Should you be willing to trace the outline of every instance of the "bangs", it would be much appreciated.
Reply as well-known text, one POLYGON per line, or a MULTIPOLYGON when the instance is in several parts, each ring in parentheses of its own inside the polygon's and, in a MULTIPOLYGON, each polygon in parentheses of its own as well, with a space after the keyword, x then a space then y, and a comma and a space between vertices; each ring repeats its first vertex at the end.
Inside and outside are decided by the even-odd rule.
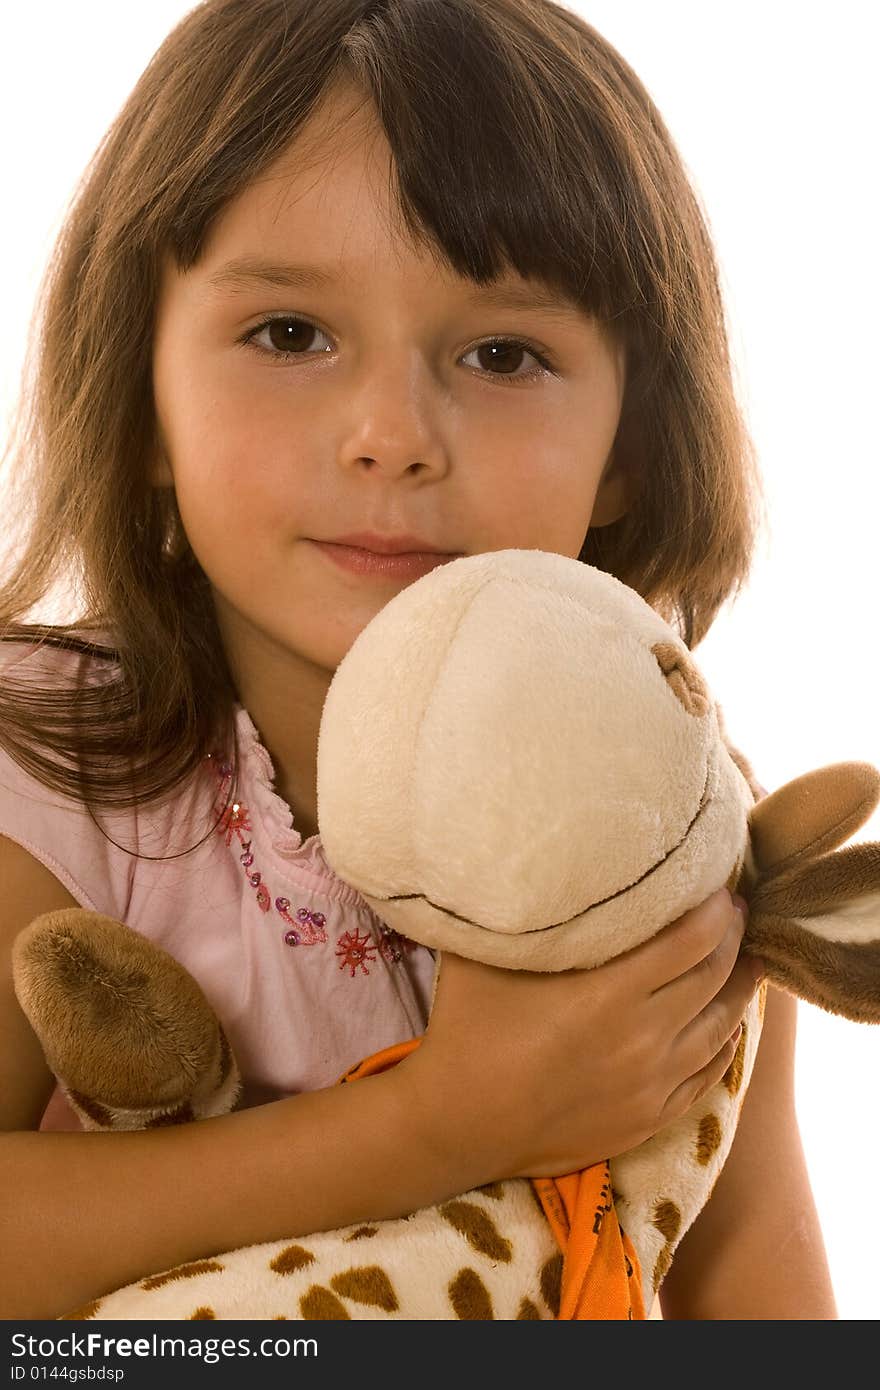
POLYGON ((255 179, 296 139, 311 115, 339 82, 353 84, 375 108, 394 156, 390 190, 406 234, 445 267, 480 286, 490 284, 512 269, 525 279, 538 280, 592 317, 616 319, 646 296, 627 246, 636 211, 627 145, 621 146, 619 102, 585 74, 583 55, 561 46, 559 29, 550 38, 538 11, 492 3, 476 6, 456 0, 392 0, 351 23, 351 5, 338 6, 350 25, 337 39, 335 56, 318 74, 316 57, 311 58, 311 96, 304 102, 302 78, 309 24, 285 29, 283 44, 267 23, 263 39, 231 80, 221 104, 203 113, 208 128, 180 135, 190 150, 201 145, 204 160, 190 184, 179 184, 172 213, 166 206, 163 229, 180 271, 189 271, 199 258, 212 222, 244 186, 243 172, 255 179))

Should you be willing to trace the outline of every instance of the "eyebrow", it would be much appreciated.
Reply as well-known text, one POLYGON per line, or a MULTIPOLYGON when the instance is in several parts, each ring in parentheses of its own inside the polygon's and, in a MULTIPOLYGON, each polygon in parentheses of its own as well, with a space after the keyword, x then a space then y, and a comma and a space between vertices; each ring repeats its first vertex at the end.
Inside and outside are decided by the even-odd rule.
MULTIPOLYGON (((292 289, 326 289, 338 284, 338 277, 331 271, 315 266, 296 265, 284 262, 269 261, 250 256, 245 256, 226 263, 207 277, 207 287, 218 292, 245 292, 255 287, 268 286, 292 289)), ((467 297, 475 306, 517 310, 537 310, 547 315, 564 319, 583 316, 585 311, 572 300, 539 283, 532 285, 497 285, 475 286, 467 297)))

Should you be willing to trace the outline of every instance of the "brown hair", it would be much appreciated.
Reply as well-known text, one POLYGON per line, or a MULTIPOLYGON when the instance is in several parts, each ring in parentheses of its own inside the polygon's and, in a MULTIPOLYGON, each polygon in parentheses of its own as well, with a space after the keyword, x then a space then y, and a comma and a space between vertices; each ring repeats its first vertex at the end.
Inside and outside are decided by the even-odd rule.
POLYGON ((484 284, 510 266, 573 296, 626 345, 627 380, 615 450, 638 486, 627 515, 587 534, 580 558, 630 584, 695 646, 747 574, 757 531, 760 486, 754 454, 735 395, 717 267, 707 226, 677 151, 647 91, 625 61, 589 24, 552 0, 204 0, 166 37, 99 146, 74 196, 41 288, 10 451, 28 525, 0 596, 1 638, 67 644, 108 657, 103 676, 76 691, 33 688, 7 674, 0 686, 0 741, 42 783, 101 805, 129 805, 135 798, 118 777, 121 759, 134 771, 140 797, 159 797, 178 784, 212 748, 231 744, 235 695, 207 583, 182 531, 171 489, 151 487, 148 467, 158 444, 152 389, 152 333, 162 255, 170 251, 182 272, 194 267, 217 215, 290 143, 335 78, 352 78, 375 105, 394 154, 400 210, 412 238, 426 242, 459 274, 484 284), (39 606, 61 589, 76 594, 70 622, 36 622, 39 606), (87 639, 110 633, 113 648, 87 639))

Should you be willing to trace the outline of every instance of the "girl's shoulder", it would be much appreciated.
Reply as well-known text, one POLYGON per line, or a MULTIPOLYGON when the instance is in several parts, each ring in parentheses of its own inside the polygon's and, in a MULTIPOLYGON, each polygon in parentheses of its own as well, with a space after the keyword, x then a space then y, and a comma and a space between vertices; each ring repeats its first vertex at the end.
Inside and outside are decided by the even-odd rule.
MULTIPOLYGON (((188 801, 185 788, 165 805, 145 810, 137 806, 97 810, 73 790, 65 791, 42 780, 33 755, 41 750, 37 736, 27 742, 11 733, 12 722, 6 719, 0 731, 0 835, 13 840, 44 865, 83 907, 123 920, 129 911, 139 855, 154 849, 162 855, 171 839, 186 832, 188 801)), ((45 728, 62 715, 63 701, 82 689, 113 678, 118 672, 118 657, 108 633, 65 634, 62 640, 0 640, 0 703, 16 702, 19 711, 31 710, 34 729, 45 728)))

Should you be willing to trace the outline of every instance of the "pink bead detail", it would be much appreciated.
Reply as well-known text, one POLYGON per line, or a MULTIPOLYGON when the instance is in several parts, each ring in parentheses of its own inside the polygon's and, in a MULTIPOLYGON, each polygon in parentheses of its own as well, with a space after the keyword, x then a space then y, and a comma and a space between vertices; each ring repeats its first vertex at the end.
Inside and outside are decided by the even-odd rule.
MULTIPOLYGON (((231 844, 233 835, 238 837, 242 852, 239 857, 249 883, 256 891, 257 904, 262 912, 269 912, 272 906, 271 895, 258 870, 250 871, 254 863, 251 840, 243 837, 251 828, 248 809, 241 803, 226 804, 226 784, 231 777, 233 767, 227 762, 218 765, 217 759, 219 755, 213 754, 214 764, 221 782, 216 804, 220 817, 217 829, 225 838, 227 846, 231 844)), ((289 915, 290 902, 288 898, 280 896, 275 899, 275 907, 282 919, 292 928, 284 934, 284 942, 289 946, 318 944, 327 942, 327 935, 324 929, 326 918, 322 912, 312 912, 303 906, 296 911, 297 925, 289 915)))
POLYGON ((290 915, 290 901, 285 897, 278 897, 275 901, 275 907, 283 919, 296 929, 286 934, 284 939, 290 944, 314 945, 328 941, 324 928, 325 916, 319 912, 314 913, 304 906, 296 911, 296 925, 290 915), (297 938, 294 943, 289 940, 291 934, 297 938))

